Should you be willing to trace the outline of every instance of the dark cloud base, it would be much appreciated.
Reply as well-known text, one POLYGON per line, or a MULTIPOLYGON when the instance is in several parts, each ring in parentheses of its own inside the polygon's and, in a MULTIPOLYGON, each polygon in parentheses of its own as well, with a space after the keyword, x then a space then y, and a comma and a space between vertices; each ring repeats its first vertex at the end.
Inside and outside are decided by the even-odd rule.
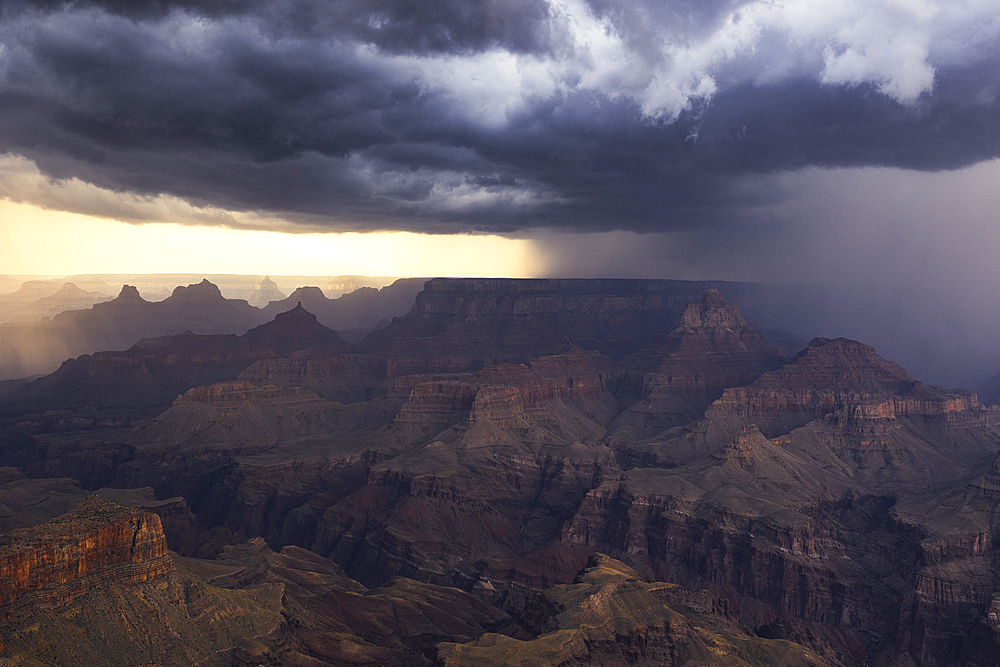
MULTIPOLYGON (((674 122, 651 121, 632 98, 573 88, 523 103, 499 126, 473 122, 461 101, 421 86, 400 62, 443 54, 471 55, 489 49, 556 57, 565 46, 546 20, 553 10, 541 0, 494 0, 485 3, 352 0, 334 3, 207 0, 139 2, 119 0, 23 0, 6 6, 0 20, 0 40, 5 44, 0 92, 0 150, 30 157, 52 179, 76 177, 112 191, 178 196, 193 203, 240 211, 263 210, 286 216, 328 217, 331 228, 509 232, 540 227, 666 231, 739 223, 741 212, 779 201, 785 194, 768 175, 810 166, 889 166, 923 170, 955 169, 1000 155, 999 66, 988 58, 963 68, 940 68, 933 93, 907 107, 867 85, 823 85, 809 78, 790 78, 768 85, 725 81, 709 103, 689 108, 674 122), (182 26, 193 16, 201 16, 209 28, 191 37, 182 26)), ((733 3, 643 5, 628 11, 595 1, 594 12, 616 22, 634 43, 685 20, 689 31, 708 30, 733 3), (640 8, 659 13, 649 24, 640 8)))

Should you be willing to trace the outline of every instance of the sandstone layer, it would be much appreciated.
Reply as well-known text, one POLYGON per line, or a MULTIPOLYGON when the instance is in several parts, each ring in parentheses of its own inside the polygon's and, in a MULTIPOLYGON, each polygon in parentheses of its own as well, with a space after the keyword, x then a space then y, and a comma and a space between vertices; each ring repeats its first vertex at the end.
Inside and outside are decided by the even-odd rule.
POLYGON ((140 582, 161 577, 169 573, 171 566, 159 517, 153 513, 129 509, 91 495, 70 512, 35 527, 14 530, 6 536, 7 544, 0 549, 0 611, 5 616, 21 613, 26 607, 39 604, 67 605, 91 589, 112 581, 140 582))

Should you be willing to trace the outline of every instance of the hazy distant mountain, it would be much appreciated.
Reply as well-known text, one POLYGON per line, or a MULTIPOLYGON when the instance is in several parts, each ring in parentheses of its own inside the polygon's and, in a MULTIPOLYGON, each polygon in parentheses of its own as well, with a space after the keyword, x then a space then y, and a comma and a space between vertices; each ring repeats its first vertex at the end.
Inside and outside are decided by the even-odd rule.
POLYGON ((396 277, 366 276, 271 276, 231 274, 197 274, 193 273, 159 274, 132 274, 88 274, 70 275, 56 281, 60 285, 64 282, 72 282, 85 289, 103 291, 92 285, 104 284, 103 290, 109 294, 116 294, 124 284, 133 285, 148 300, 160 300, 168 296, 176 286, 194 283, 206 279, 218 286, 223 295, 231 299, 243 299, 252 303, 258 286, 266 279, 270 279, 283 296, 297 287, 304 285, 320 285, 328 296, 332 298, 362 287, 383 287, 394 281, 396 277), (165 292, 163 297, 157 296, 165 292))
MULTIPOLYGON (((288 312, 280 313, 271 321, 251 329, 243 335, 213 333, 197 334, 187 331, 156 343, 132 347, 120 352, 98 352, 65 361, 57 371, 20 388, 18 394, 18 402, 43 405, 54 402, 66 407, 89 406, 99 408, 114 407, 131 408, 166 407, 175 397, 191 388, 234 379, 251 364, 262 359, 305 355, 324 356, 347 353, 351 347, 334 332, 318 323, 315 316, 298 305, 288 312)), ((210 282, 205 281, 201 284, 177 289, 169 301, 171 307, 186 306, 196 310, 199 304, 218 303, 221 298, 210 282)), ((118 312, 147 315, 146 321, 153 322, 156 315, 147 317, 161 305, 144 302, 132 292, 123 290, 124 296, 116 299, 118 312)))
POLYGON ((257 285, 254 289, 253 295, 248 299, 249 303, 258 308, 263 308, 272 301, 277 301, 285 299, 286 295, 279 290, 276 283, 266 276, 257 285))
POLYGON ((111 296, 101 291, 87 291, 70 282, 63 283, 61 287, 46 281, 26 281, 17 292, 0 296, 0 322, 27 322, 54 316, 64 311, 87 309, 98 303, 111 300, 111 296))
POLYGON ((287 310, 299 302, 308 310, 315 314, 321 323, 339 332, 366 331, 375 328, 380 321, 404 314, 412 307, 417 294, 423 289, 426 279, 420 278, 398 279, 390 285, 381 288, 363 287, 334 299, 329 299, 319 287, 299 287, 283 300, 270 302, 262 311, 266 317, 287 310))
MULTIPOLYGON (((97 304, 91 309, 64 312, 42 321, 0 324, 0 380, 25 377, 54 371, 65 359, 104 350, 124 350, 141 340, 158 338, 188 331, 198 334, 244 333, 253 326, 272 320, 279 313, 290 310, 300 302, 327 327, 342 332, 352 342, 360 339, 380 322, 408 312, 424 283, 424 279, 402 279, 381 289, 367 287, 336 299, 328 299, 318 287, 301 288, 288 297, 270 303, 263 309, 256 308, 243 299, 225 299, 219 287, 205 278, 198 283, 174 288, 169 296, 161 301, 151 301, 143 298, 135 286, 125 285, 116 299, 97 304)), ((44 293, 50 288, 45 284, 29 285, 22 294, 44 293)), ((270 287, 262 282, 262 294, 270 287)), ((72 288, 66 288, 66 295, 73 293, 72 288)))
POLYGON ((0 378, 22 377, 51 371, 66 359, 101 350, 124 350, 142 339, 189 331, 202 334, 241 333, 263 321, 260 311, 244 301, 225 299, 215 285, 204 279, 201 283, 175 288, 171 296, 160 302, 151 302, 142 298, 135 287, 126 285, 115 299, 94 305, 91 309, 62 312, 51 319, 38 322, 0 325, 0 378))
POLYGON ((10 293, 0 294, 0 303, 7 302, 16 302, 25 303, 53 295, 60 290, 60 286, 57 282, 50 280, 29 280, 23 282, 17 290, 10 293))

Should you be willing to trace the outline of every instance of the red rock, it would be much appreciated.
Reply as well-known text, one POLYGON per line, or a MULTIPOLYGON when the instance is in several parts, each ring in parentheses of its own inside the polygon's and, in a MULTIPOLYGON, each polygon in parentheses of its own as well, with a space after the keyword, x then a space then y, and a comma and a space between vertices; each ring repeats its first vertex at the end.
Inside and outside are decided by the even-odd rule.
POLYGON ((172 567, 159 517, 154 513, 122 507, 96 496, 90 496, 68 513, 35 527, 12 531, 9 544, 0 548, 0 615, 16 614, 19 606, 46 603, 63 606, 105 581, 145 581, 166 575, 172 567))

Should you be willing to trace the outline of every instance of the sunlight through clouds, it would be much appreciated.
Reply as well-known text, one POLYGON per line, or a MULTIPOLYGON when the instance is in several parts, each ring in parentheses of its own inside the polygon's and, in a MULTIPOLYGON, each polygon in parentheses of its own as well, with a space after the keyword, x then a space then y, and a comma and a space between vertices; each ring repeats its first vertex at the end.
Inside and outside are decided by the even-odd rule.
POLYGON ((482 235, 433 235, 399 232, 367 233, 290 233, 162 223, 132 224, 55 211, 0 200, 0 274, 67 275, 81 273, 236 273, 283 275, 338 275, 345 274, 403 276, 528 276, 538 269, 539 257, 532 241, 482 235))

